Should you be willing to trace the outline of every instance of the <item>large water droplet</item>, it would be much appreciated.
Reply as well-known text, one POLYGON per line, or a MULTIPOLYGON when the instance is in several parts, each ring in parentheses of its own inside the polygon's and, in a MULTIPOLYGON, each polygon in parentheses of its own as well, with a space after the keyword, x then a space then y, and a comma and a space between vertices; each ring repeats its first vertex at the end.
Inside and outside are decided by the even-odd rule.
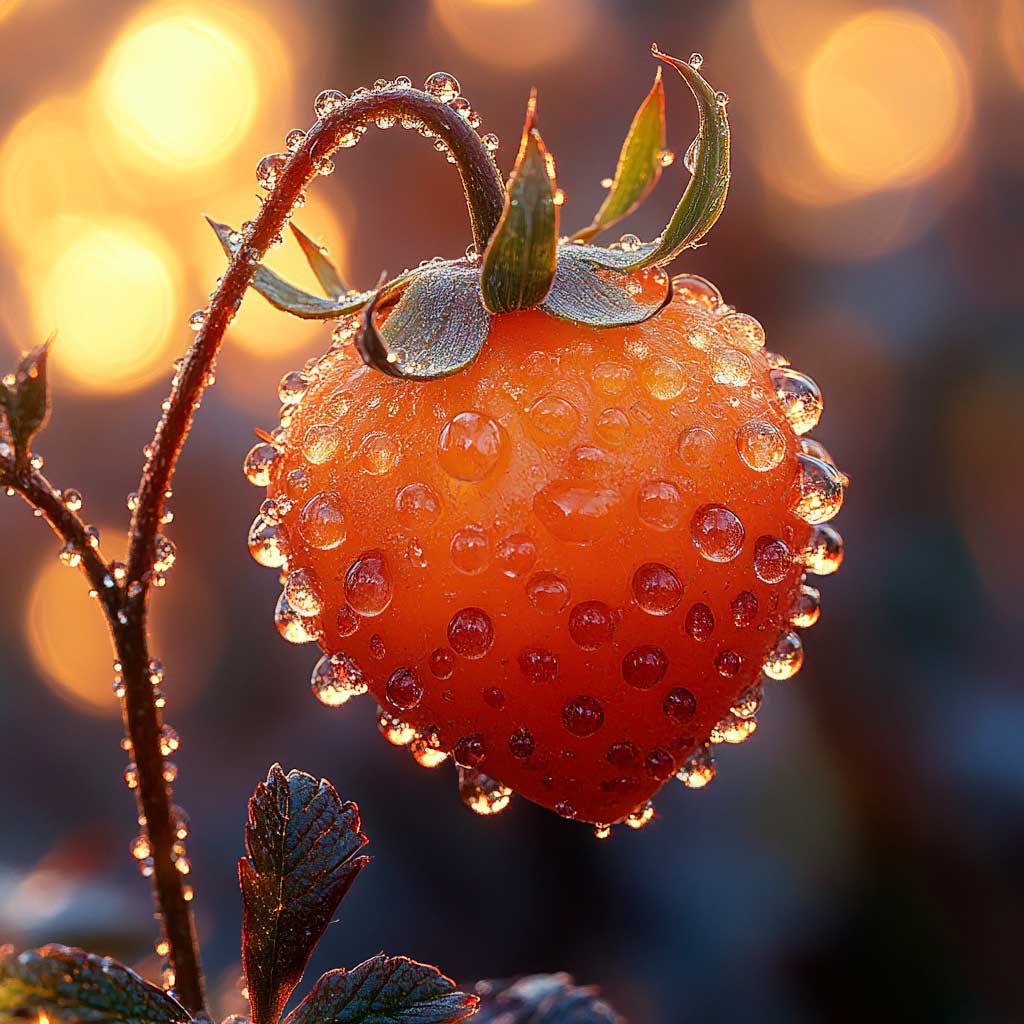
POLYGON ((326 491, 312 497, 304 506, 299 516, 299 532, 305 542, 318 550, 330 550, 340 545, 346 539, 346 523, 343 511, 343 499, 337 491, 326 491))
POLYGON ((527 595, 532 605, 539 611, 545 613, 556 613, 565 609, 569 603, 570 595, 570 589, 568 583, 558 574, 551 572, 539 572, 527 579, 526 588, 527 595))
POLYGON ((484 479, 496 466, 502 453, 504 443, 501 429, 497 423, 489 417, 479 412, 468 411, 458 414, 446 423, 440 434, 438 445, 438 455, 441 466, 449 475, 459 480, 473 482, 484 479))
POLYGON ((778 637, 772 649, 767 656, 763 666, 764 673, 772 679, 783 680, 790 678, 800 670, 803 662, 803 648, 799 635, 791 631, 783 631, 778 637))
POLYGON ((612 640, 615 629, 615 618, 613 612, 605 603, 598 601, 587 601, 574 606, 570 613, 568 627, 571 638, 581 649, 593 652, 612 640))
POLYGON ((418 706, 423 696, 424 691, 419 679, 415 672, 405 667, 400 667, 393 672, 386 683, 385 691, 388 700, 392 705, 400 710, 410 710, 418 706))
POLYGON ((651 615, 663 616, 672 612, 681 601, 683 593, 683 585, 676 573, 670 568, 660 563, 644 563, 635 571, 632 581, 632 592, 641 609, 651 615))
POLYGON ((527 410, 527 419, 535 435, 542 441, 563 441, 570 437, 577 429, 579 424, 579 412, 572 403, 556 395, 549 394, 539 397, 527 410))
POLYGON ((318 700, 325 705, 334 707, 344 705, 350 698, 367 693, 367 687, 364 674, 356 659, 342 653, 324 654, 317 663, 311 675, 311 689, 318 700))
POLYGON ((449 622, 447 633, 450 646, 459 655, 468 659, 478 659, 484 657, 492 647, 494 636, 493 625, 490 618, 482 609, 470 607, 456 612, 449 622))
POLYGON ((684 432, 680 437, 677 450, 681 460, 688 465, 697 468, 702 468, 710 465, 714 457, 717 439, 710 430, 700 427, 694 427, 684 432))
POLYGON ((830 575, 840 568, 844 555, 844 547, 841 535, 829 524, 818 524, 814 528, 809 542, 801 557, 804 564, 809 571, 817 575, 830 575))
POLYGON ((449 549, 453 565, 461 572, 474 576, 485 571, 490 563, 491 555, 490 541, 486 532, 479 526, 471 524, 460 529, 453 535, 449 549))
POLYGON ((649 645, 643 645, 631 649, 624 657, 622 663, 622 675, 626 684, 636 689, 647 690, 658 684, 664 677, 668 668, 668 658, 661 648, 649 645))
POLYGON ((277 568, 285 564, 287 557, 286 541, 288 533, 283 525, 271 524, 261 515, 257 515, 250 528, 248 536, 249 551, 256 562, 266 567, 277 568))
POLYGON ((604 713, 600 702, 591 696, 580 695, 567 700, 562 709, 562 720, 565 727, 572 735, 583 738, 588 737, 596 733, 604 723, 604 713))
POLYGON ((460 85, 458 81, 452 74, 442 71, 437 71, 427 77, 424 87, 425 91, 445 103, 449 103, 460 95, 460 85))
POLYGON ((723 504, 707 504, 697 509, 691 520, 691 536, 694 546, 705 559, 716 562, 726 562, 735 558, 741 550, 745 534, 745 530, 739 517, 723 504))
POLYGON ((317 618, 300 616, 290 605, 287 600, 286 595, 282 592, 276 605, 274 618, 276 627, 281 636, 288 642, 296 644, 302 644, 318 640, 320 633, 319 622, 317 618))
POLYGON ((844 496, 842 478, 836 467, 801 452, 796 455, 798 470, 794 483, 795 493, 791 510, 807 522, 813 524, 820 524, 831 520, 841 509, 844 496))
POLYGON ((739 456, 745 465, 758 472, 765 472, 775 468, 782 462, 786 451, 786 442, 782 431, 772 423, 761 420, 752 420, 742 425, 738 430, 736 436, 736 445, 739 456))
POLYGON ((498 814, 506 808, 511 800, 512 790, 481 772, 459 767, 459 790, 462 801, 474 813, 486 816, 498 814))
POLYGON ((683 506, 682 495, 677 486, 670 481, 656 480, 643 483, 639 489, 637 498, 638 512, 642 521, 653 528, 662 531, 668 531, 677 527, 682 516, 683 506))
POLYGON ((299 615, 306 616, 318 615, 322 609, 322 602, 319 583, 314 571, 303 568, 298 568, 289 573, 284 585, 284 594, 289 604, 299 615))
POLYGON ((244 460, 243 471, 248 481, 255 486, 262 487, 269 487, 272 468, 280 454, 275 446, 265 442, 260 442, 250 449, 244 460))
POLYGON ((344 586, 346 599, 353 610, 360 616, 370 617, 379 615, 389 606, 392 596, 392 578, 386 555, 380 550, 371 550, 366 552, 353 562, 346 573, 344 586))
POLYGON ((441 503, 435 491, 426 483, 414 482, 403 487, 396 496, 395 507, 401 520, 407 525, 414 527, 431 526, 440 515, 441 503))
POLYGON ((755 573, 759 579, 768 584, 776 584, 782 582, 788 575, 793 565, 793 561, 791 553, 785 542, 778 538, 767 536, 762 536, 755 542, 754 565, 755 573))
POLYGON ((819 389, 811 378, 789 367, 780 367, 770 370, 777 398, 788 421, 796 434, 806 434, 818 424, 823 408, 823 400, 819 389))

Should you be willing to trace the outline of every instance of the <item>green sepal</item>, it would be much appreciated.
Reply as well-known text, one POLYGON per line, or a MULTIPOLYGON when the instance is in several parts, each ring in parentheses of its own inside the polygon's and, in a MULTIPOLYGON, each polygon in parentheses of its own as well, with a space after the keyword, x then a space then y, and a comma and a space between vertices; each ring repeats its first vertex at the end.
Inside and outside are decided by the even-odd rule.
POLYGON ((625 217, 640 205, 658 182, 662 171, 662 156, 665 150, 665 97, 661 68, 659 67, 652 87, 636 112, 620 151, 612 185, 590 225, 578 231, 572 236, 574 240, 586 241, 625 217))
POLYGON ((403 288, 394 282, 379 288, 363 311, 361 327, 354 340, 358 352, 366 364, 395 378, 425 381, 449 376, 467 367, 482 350, 491 326, 491 315, 482 304, 478 269, 464 262, 449 262, 426 267, 412 274, 403 288), (376 320, 382 304, 393 304, 384 324, 378 327, 376 320))
POLYGON ((44 426, 49 416, 50 408, 50 399, 47 375, 47 364, 49 349, 53 341, 52 337, 44 343, 32 349, 22 357, 14 373, 0 380, 0 408, 3 412, 14 444, 16 465, 23 466, 27 461, 32 439, 44 426))
POLYGON ((481 273, 481 292, 486 309, 496 314, 535 307, 542 302, 550 289, 554 278, 558 240, 559 208, 557 204, 554 162, 535 126, 536 93, 530 96, 521 143, 514 168, 510 177, 503 213, 484 254, 481 273))
MULTIPOLYGON (((332 320, 358 311, 364 308, 370 298, 370 293, 351 292, 339 299, 326 299, 309 293, 286 281, 263 266, 258 266, 250 286, 278 309, 304 319, 332 320)), ((231 236, 236 232, 228 225, 216 222, 207 217, 208 222, 220 241, 225 252, 231 257, 240 247, 241 243, 232 241, 231 236)))
POLYGON ((350 292, 333 262, 328 257, 325 249, 314 241, 293 223, 290 227, 319 283, 329 298, 336 299, 350 292))
POLYGON ((541 309, 558 318, 597 327, 616 327, 637 324, 654 316, 672 300, 672 284, 666 273, 664 293, 654 302, 642 302, 628 291, 628 277, 605 265, 604 260, 631 257, 632 253, 579 244, 564 244, 559 247, 557 269, 553 285, 541 309))

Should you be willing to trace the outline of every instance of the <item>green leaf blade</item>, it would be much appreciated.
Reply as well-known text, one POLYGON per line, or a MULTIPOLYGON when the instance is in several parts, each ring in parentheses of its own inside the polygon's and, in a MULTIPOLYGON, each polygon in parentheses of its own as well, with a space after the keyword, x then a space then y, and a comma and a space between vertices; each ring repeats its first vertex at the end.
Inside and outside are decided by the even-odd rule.
POLYGON ((191 1019, 187 1011, 163 991, 118 962, 71 947, 50 945, 16 954, 8 947, 0 948, 0 1019, 4 1022, 47 1015, 52 1024, 184 1024, 191 1019))
POLYGON ((459 991, 453 981, 442 974, 437 968, 402 957, 388 957, 381 952, 353 969, 331 971, 322 976, 305 999, 285 1019, 284 1024, 454 1024, 472 1015, 479 1002, 475 996, 459 991))
POLYGON ((636 112, 621 148, 611 188, 589 226, 575 233, 574 239, 586 241, 625 217, 640 205, 658 182, 662 171, 662 155, 665 150, 665 96, 661 70, 659 66, 652 87, 636 112))
POLYGON ((554 163, 535 125, 536 96, 532 95, 528 105, 527 116, 517 160, 509 181, 504 211, 484 254, 481 273, 481 290, 485 307, 496 314, 531 308, 540 304, 548 293, 554 278, 559 224, 559 209, 556 199, 554 163))
POLYGON ((333 263, 328 257, 324 248, 316 243, 292 222, 291 229, 319 283, 328 297, 335 300, 349 292, 339 272, 333 263))

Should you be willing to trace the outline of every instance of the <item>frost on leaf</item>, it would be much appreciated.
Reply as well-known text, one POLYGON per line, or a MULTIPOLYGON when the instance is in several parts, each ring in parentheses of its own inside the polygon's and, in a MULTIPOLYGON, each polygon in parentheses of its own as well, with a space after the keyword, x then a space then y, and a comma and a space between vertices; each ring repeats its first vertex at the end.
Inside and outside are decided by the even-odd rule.
POLYGON ((380 953, 351 970, 334 970, 323 975, 300 1005, 286 1019, 284 1024, 453 1024, 470 1016, 478 1004, 477 997, 457 990, 455 983, 436 968, 402 957, 388 957, 380 953))
POLYGON ((477 983, 476 990, 481 999, 479 1013, 473 1018, 474 1024, 624 1024, 623 1019, 602 999, 593 987, 578 987, 566 973, 527 976, 513 980, 485 981, 477 983))
POLYGON ((342 802, 331 783, 294 770, 286 775, 276 764, 250 800, 246 836, 247 857, 239 860, 239 877, 243 898, 242 957, 254 1024, 276 1024, 287 1001, 301 977, 310 956, 350 885, 370 858, 356 855, 368 841, 360 829, 359 809, 352 802, 342 802))
POLYGON ((80 949, 56 945, 47 946, 17 954, 8 947, 0 947, 0 1021, 21 1019, 40 1020, 45 1017, 53 1024, 180 1024, 190 1020, 189 1014, 172 998, 125 966, 109 958, 87 953, 80 949))

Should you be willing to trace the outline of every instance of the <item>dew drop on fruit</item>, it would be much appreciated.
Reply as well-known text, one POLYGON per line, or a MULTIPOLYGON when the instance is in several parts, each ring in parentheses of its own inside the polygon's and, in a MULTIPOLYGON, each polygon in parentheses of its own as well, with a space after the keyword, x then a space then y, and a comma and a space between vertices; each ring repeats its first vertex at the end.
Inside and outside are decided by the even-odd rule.
POLYGON ((622 393, 628 385, 631 374, 630 368, 627 364, 616 361, 603 361, 597 363, 591 372, 591 378, 594 389, 599 393, 608 397, 614 397, 622 393))
POLYGON ((414 728, 391 715, 384 708, 379 708, 377 721, 380 732, 389 743, 396 746, 409 746, 417 736, 414 728))
POLYGON ((563 611, 568 605, 570 597, 570 589, 568 583, 558 574, 551 572, 541 572, 533 574, 527 581, 526 586, 527 596, 534 608, 543 613, 555 613, 563 611))
POLYGON ((683 510, 683 499, 678 487, 670 481, 656 480, 643 483, 639 489, 637 498, 638 512, 641 520, 649 526, 657 530, 664 531, 675 529, 679 524, 683 510))
POLYGON ((676 573, 670 568, 660 563, 644 563, 635 571, 632 581, 632 592, 640 608, 650 615, 661 616, 671 613, 680 603, 683 593, 683 585, 676 573))
POLYGON ((615 619, 612 611, 605 603, 598 601, 589 601, 576 604, 570 612, 568 627, 571 638, 581 649, 593 652, 612 640, 615 628, 615 619))
POLYGON ((558 676, 558 663, 557 656, 551 651, 545 648, 531 647, 522 650, 517 658, 520 670, 525 677, 536 683, 552 682, 558 676))
POLYGON ((302 617, 289 605, 285 593, 281 593, 277 602, 274 618, 276 627, 279 633, 286 641, 296 644, 303 644, 317 640, 320 636, 318 621, 315 617, 302 617))
POLYGON ((793 566, 793 559, 790 551, 785 542, 778 538, 767 536, 763 536, 758 538, 755 544, 754 563, 755 574, 763 582, 770 584, 776 584, 782 582, 787 576, 793 566))
POLYGON ((681 461, 692 467, 701 468, 709 466, 714 456, 717 439, 711 431, 700 427, 695 427, 687 430, 680 436, 677 451, 681 461))
POLYGON ((487 816, 498 814, 509 805, 513 791, 482 772, 460 767, 458 776, 460 797, 465 805, 476 814, 487 816))
POLYGON ((773 679, 787 679, 796 675, 804 661, 804 648, 799 636, 789 629, 779 635, 765 660, 763 668, 765 675, 773 679))
POLYGON ((550 482, 536 494, 533 504, 534 512, 542 524, 558 539, 577 544, 590 544, 603 536, 612 526, 621 503, 621 495, 612 487, 599 486, 590 481, 561 479, 550 482))
POLYGON ((457 570, 468 575, 474 575, 484 572, 491 562, 491 545, 488 535, 481 527, 471 524, 460 529, 453 535, 449 549, 452 562, 457 570))
POLYGON ((448 679, 453 675, 455 666, 455 657, 452 651, 447 648, 436 648, 432 652, 429 658, 429 666, 432 673, 435 677, 442 679, 448 679))
POLYGON ((589 737, 598 731, 604 723, 604 713, 600 702, 591 696, 581 695, 567 700, 562 709, 562 720, 565 727, 572 735, 582 738, 589 737))
POLYGON ((578 410, 572 403, 556 395, 546 394, 537 399, 526 411, 528 421, 535 435, 542 440, 555 441, 563 441, 570 437, 578 428, 580 419, 578 410))
POLYGON ((720 345, 713 349, 711 358, 712 378, 717 383, 732 387, 743 387, 750 383, 752 368, 749 357, 742 352, 728 346, 720 345))
POLYGON ((722 319, 721 324, 732 338, 743 343, 751 348, 762 348, 765 343, 765 332, 763 327, 757 319, 745 313, 733 313, 722 319))
POLYGON ((305 458, 312 464, 319 465, 328 461, 335 454, 340 442, 340 435, 332 424, 320 423, 309 426, 303 436, 302 449, 305 458))
POLYGON ((524 759, 532 755, 535 749, 535 742, 533 736, 527 728, 521 727, 514 732, 510 737, 508 743, 509 750, 513 756, 519 759, 524 759))
MULTIPOLYGON (((625 824, 631 829, 638 830, 644 827, 654 818, 655 810, 653 803, 649 801, 640 807, 635 809, 628 814, 625 820, 625 824)), ((671 771, 663 776, 654 776, 667 778, 672 774, 671 771)))
POLYGON ((297 499, 307 490, 309 482, 309 475, 305 468, 300 466, 289 471, 286 475, 284 484, 286 494, 293 499, 297 499))
POLYGON ((695 789, 704 788, 714 779, 716 772, 715 760, 709 746, 704 746, 691 754, 676 776, 686 787, 695 789))
POLYGON ((297 371, 288 372, 282 379, 278 389, 278 396, 283 405, 296 405, 301 402, 309 386, 309 380, 304 373, 297 371))
POLYGON ((467 411, 458 414, 445 424, 439 436, 438 456, 441 467, 451 476, 461 481, 474 482, 483 479, 497 466, 504 445, 501 428, 493 419, 479 412, 467 411))
POLYGON ((703 603, 696 603, 689 608, 686 615, 684 624, 686 632, 694 640, 703 641, 709 638, 714 631, 715 621, 713 613, 710 607, 703 603))
POLYGON ((272 568, 279 568, 285 564, 287 557, 286 544, 287 532, 284 526, 269 523, 262 515, 257 515, 250 528, 248 536, 248 546, 253 559, 261 565, 272 568))
POLYGON ((357 455, 358 465, 361 470, 373 476, 382 476, 391 472, 398 463, 401 453, 400 445, 397 439, 385 432, 375 431, 366 434, 360 442, 357 455))
POLYGON ((594 428, 596 434, 599 439, 610 447, 620 447, 626 443, 629 437, 629 420, 625 412, 618 408, 610 408, 604 410, 595 421, 594 428))
POLYGON ((789 367, 779 367, 770 371, 777 398, 784 414, 795 432, 799 435, 807 433, 817 425, 823 409, 823 400, 819 389, 811 378, 789 367))
POLYGON ((626 770, 636 765, 639 758, 639 751, 635 744, 627 740, 620 740, 610 745, 606 754, 606 760, 611 764, 619 769, 626 770))
MULTIPOLYGON (((670 753, 662 748, 656 747, 647 752, 644 762, 644 767, 646 774, 660 781, 665 781, 674 774, 676 768, 674 759, 670 753)), ((653 817, 653 805, 647 804, 651 811, 653 817)), ((641 827, 639 824, 631 827, 641 827)))
POLYGON ((729 649, 724 649, 717 654, 714 660, 714 664, 716 669, 721 676, 725 678, 733 678, 738 674, 742 666, 743 660, 742 656, 736 651, 729 649))
POLYGON ((664 651, 659 647, 650 645, 641 645, 630 650, 624 657, 622 663, 622 674, 624 682, 635 689, 647 690, 657 685, 664 677, 668 668, 668 659, 664 651))
POLYGON ((380 550, 371 550, 364 553, 351 564, 345 576, 344 586, 346 599, 353 610, 360 616, 369 617, 380 615, 390 604, 393 589, 391 573, 385 553, 380 550))
POLYGON ((448 758, 448 754, 437 746, 435 741, 427 737, 419 736, 410 745, 410 750, 415 760, 421 767, 430 768, 436 768, 448 758))
POLYGON ((414 671, 406 667, 400 667, 391 674, 386 683, 385 690, 388 701, 396 708, 400 710, 410 710, 418 706, 423 696, 423 688, 418 677, 414 671))
POLYGON ((804 583, 793 599, 792 605, 790 609, 790 623, 797 628, 809 628, 816 624, 820 616, 820 590, 804 583))
POLYGON ((709 312, 713 311, 721 305, 723 300, 720 292, 716 286, 706 279, 697 275, 680 274, 672 277, 673 293, 687 303, 709 312))
POLYGON ((493 626, 490 618, 481 608, 469 607, 456 612, 449 622, 447 633, 450 646, 460 656, 469 659, 478 659, 484 657, 492 646, 494 637, 493 626))
POLYGON ((395 507, 399 517, 404 524, 413 527, 431 526, 438 519, 441 509, 441 502, 435 491, 426 483, 414 482, 403 487, 396 495, 395 507))
POLYGON ((786 450, 785 438, 781 430, 772 423, 761 420, 751 420, 741 426, 736 432, 736 445, 739 456, 745 465, 758 472, 767 472, 777 467, 783 460, 786 450))
POLYGON ((843 541, 838 531, 828 524, 820 524, 815 526, 807 547, 802 554, 801 559, 809 571, 820 576, 829 575, 837 571, 841 566, 844 555, 843 541))
POLYGON ((314 109, 316 116, 320 119, 325 119, 338 109, 339 109, 346 99, 345 94, 335 89, 325 89, 319 93, 314 102, 314 109))
POLYGON ((798 469, 794 483, 794 495, 791 507, 793 512, 808 523, 821 524, 833 519, 841 508, 844 496, 842 479, 838 470, 828 463, 801 452, 796 455, 798 469))
POLYGON ((315 665, 311 678, 311 687, 314 694, 321 703, 334 707, 343 705, 352 697, 361 695, 368 692, 364 674, 356 659, 342 653, 324 655, 315 665))
POLYGON ((757 596, 750 591, 744 590, 737 594, 731 603, 731 608, 734 625, 739 628, 744 628, 749 626, 755 621, 759 605, 757 596))
POLYGON ((483 734, 475 733, 458 738, 451 753, 457 765, 464 768, 478 768, 486 759, 486 746, 483 734))
POLYGON ((358 631, 360 623, 359 617, 349 605, 345 604, 339 608, 336 618, 337 631, 342 638, 346 638, 353 635, 358 631))
POLYGON ((744 718, 731 714, 717 723, 712 729, 709 738, 712 743, 740 744, 750 737, 757 729, 757 720, 752 716, 744 718))
POLYGON ((260 442, 252 447, 245 458, 243 465, 243 471, 248 481, 256 487, 269 487, 272 469, 279 455, 278 448, 266 442, 260 442))
POLYGON ((312 497, 303 507, 299 517, 299 532, 304 541, 312 547, 321 550, 330 550, 340 545, 346 538, 346 523, 343 511, 343 499, 337 491, 325 491, 312 497))
POLYGON ((664 356, 652 356, 643 363, 640 369, 641 380, 648 393, 654 398, 660 401, 670 401, 682 394, 686 381, 682 368, 675 360, 664 356))
POLYGON ((691 536, 694 546, 705 559, 715 562, 727 562, 735 558, 741 550, 745 534, 745 530, 739 517, 723 504, 706 504, 697 509, 691 520, 691 536))
POLYGON ((676 686, 667 693, 661 704, 661 708, 665 715, 678 725, 686 725, 697 712, 697 698, 683 686, 676 686))
POLYGON ((428 76, 425 82, 424 89, 442 102, 449 103, 460 95, 460 85, 457 79, 448 72, 438 71, 428 76))
POLYGON ((299 567, 288 574, 284 587, 284 595, 291 608, 301 616, 311 616, 318 615, 322 609, 322 602, 319 590, 319 582, 312 571, 299 567))
POLYGON ((495 560, 504 575, 510 578, 518 578, 530 570, 536 562, 538 552, 535 544, 531 538, 525 534, 517 533, 506 537, 497 544, 495 551, 495 560))
POLYGON ((733 715, 743 719, 752 718, 759 710, 763 696, 760 684, 755 684, 743 692, 737 699, 730 709, 733 715))

